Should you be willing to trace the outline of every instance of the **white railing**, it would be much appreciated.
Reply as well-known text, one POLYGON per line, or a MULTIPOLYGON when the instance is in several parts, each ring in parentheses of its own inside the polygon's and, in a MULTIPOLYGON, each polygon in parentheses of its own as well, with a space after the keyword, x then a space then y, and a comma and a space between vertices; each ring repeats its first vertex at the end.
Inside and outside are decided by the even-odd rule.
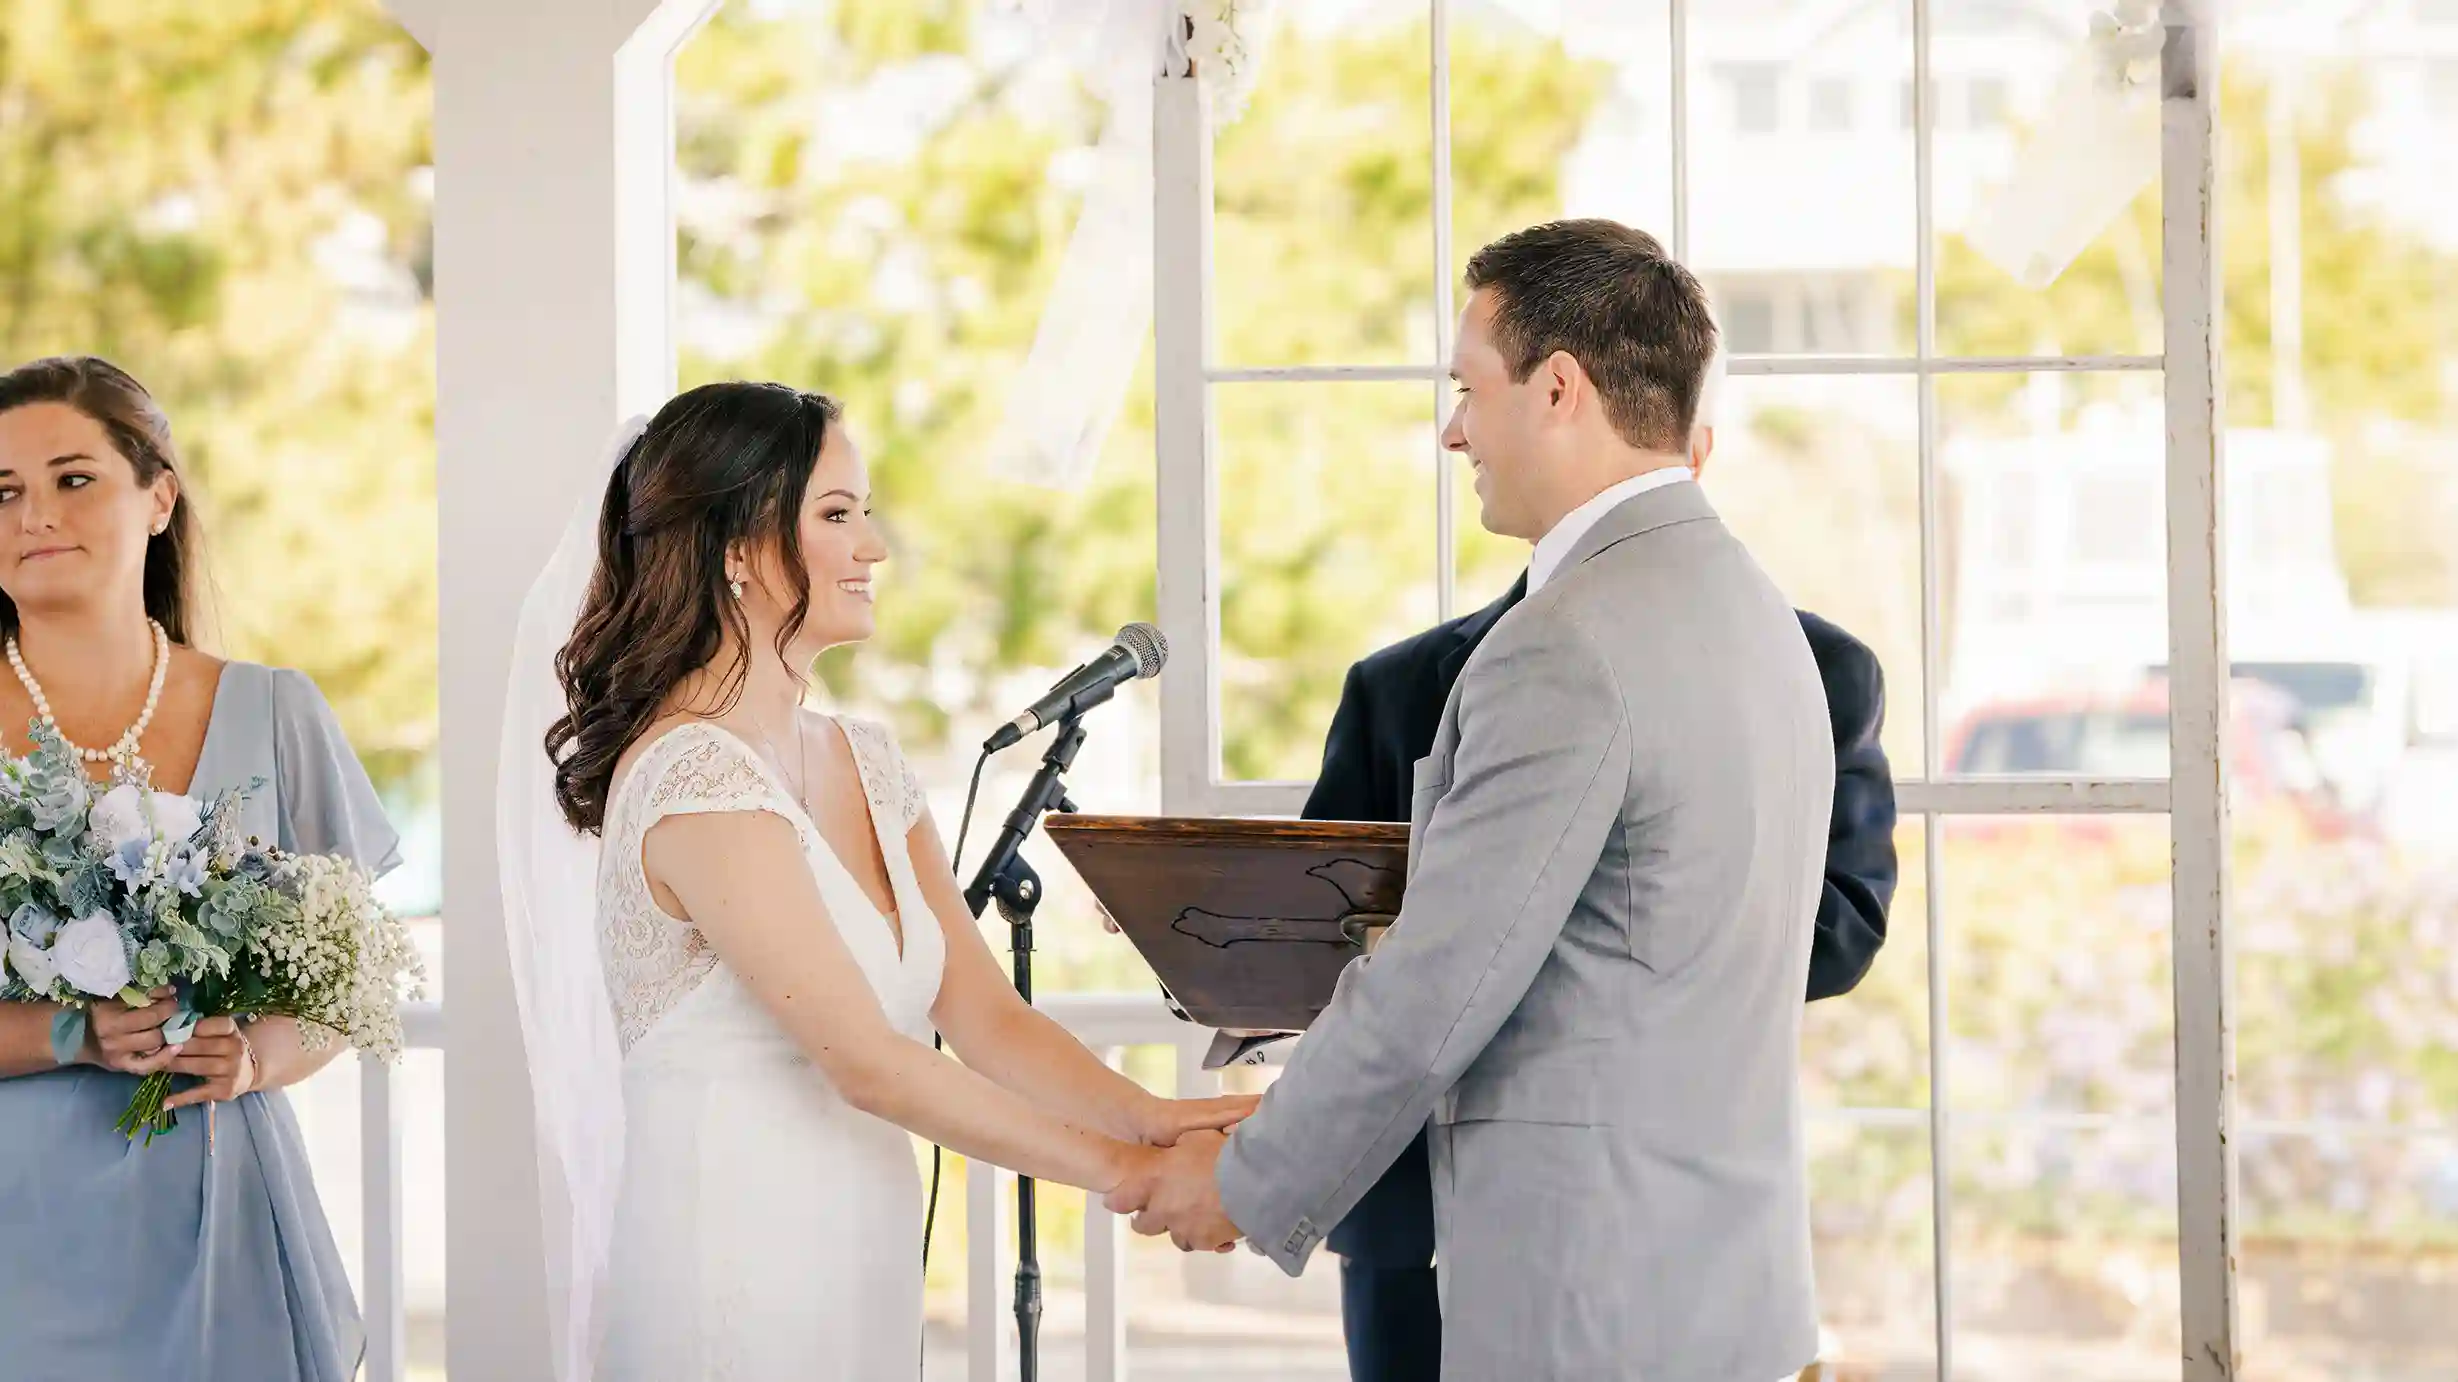
MULTIPOLYGON (((392 1067, 365 1060, 361 1073, 366 1382, 406 1382, 401 1125, 392 1067)), ((1014 1373, 1011 1287, 1014 1262, 1013 1175, 979 1162, 966 1163, 967 1264, 966 1367, 967 1382, 997 1382, 1014 1373)), ((1219 1076, 1200 1067, 1211 1033, 1173 1017, 1156 993, 1045 994, 1038 1005, 1112 1065, 1131 1047, 1161 1045, 1177 1052, 1175 1092, 1183 1096, 1219 1093, 1219 1076)), ((1091 1198, 1083 1220, 1085 1382, 1119 1382, 1126 1377, 1125 1223, 1091 1198)), ((2020 1110, 1989 1114, 1960 1110, 1955 1116, 1962 1125, 2006 1124, 2026 1127, 2093 1129, 2143 1121, 2140 1117, 2020 1110)), ((2247 1120, 2241 1131, 2266 1136, 2402 1136, 2431 1130, 2416 1127, 2326 1121, 2247 1120)), ((1870 1126, 1926 1128, 1932 1115, 1926 1108, 1817 1108, 1806 1111, 1815 1120, 1870 1126)), ((445 1024, 438 1004, 412 1004, 403 1015, 407 1048, 441 1050, 445 1024)), ((1288 1048, 1268 1047, 1267 1063, 1278 1063, 1288 1048)))
MULTIPOLYGON (((967 1268, 966 1272, 967 1382, 996 1382, 1013 1372, 1014 1341, 1011 1286, 1014 1264, 1014 1175, 978 1161, 966 1161, 967 1268)), ((1175 1093, 1181 1097, 1218 1094, 1220 1078, 1200 1065, 1212 1033, 1174 1017, 1156 992, 1042 995, 1035 1004, 1113 1066, 1130 1046, 1167 1045, 1177 1051, 1175 1093)), ((1117 1382, 1126 1377, 1125 1221, 1103 1209, 1097 1197, 1088 1196, 1083 1220, 1084 1382, 1117 1382)))
MULTIPOLYGON (((406 1382, 406 1299, 403 1242, 402 1126, 394 1085, 394 1067, 363 1057, 360 1074, 362 1171, 363 1314, 366 1336, 365 1382, 406 1382)), ((415 1003, 403 1007, 404 1049, 443 1049, 444 1021, 440 1003, 415 1003)))

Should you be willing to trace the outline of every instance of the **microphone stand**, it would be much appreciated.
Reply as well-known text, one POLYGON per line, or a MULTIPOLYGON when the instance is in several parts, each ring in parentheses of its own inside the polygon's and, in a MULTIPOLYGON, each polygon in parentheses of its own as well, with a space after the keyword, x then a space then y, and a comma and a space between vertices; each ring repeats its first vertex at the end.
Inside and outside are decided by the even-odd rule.
MULTIPOLYGON (((1020 847, 1042 817, 1052 810, 1073 813, 1077 806, 1068 798, 1062 777, 1086 739, 1078 711, 1059 720, 1053 740, 1015 808, 1008 814, 964 897, 970 912, 977 918, 992 899, 1011 927, 1014 986, 1028 1004, 1032 1001, 1032 917, 1044 891, 1037 874, 1020 854, 1020 847)), ((1038 1326, 1043 1312, 1035 1213, 1035 1183, 1030 1177, 1017 1177, 1017 1233, 1019 1257, 1014 1286, 1014 1312, 1019 1332, 1019 1382, 1038 1382, 1038 1326)))

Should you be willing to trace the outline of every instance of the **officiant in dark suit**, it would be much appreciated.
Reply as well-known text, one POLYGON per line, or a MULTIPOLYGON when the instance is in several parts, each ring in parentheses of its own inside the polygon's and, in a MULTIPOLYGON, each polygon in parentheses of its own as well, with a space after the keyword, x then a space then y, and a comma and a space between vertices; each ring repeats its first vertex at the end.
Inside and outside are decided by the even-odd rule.
MULTIPOLYGON (((1806 985, 1808 1001, 1848 993, 1866 972, 1882 942, 1897 878, 1894 793, 1880 738, 1885 703, 1881 669, 1871 649, 1835 625, 1805 610, 1798 615, 1824 685, 1837 759, 1827 858, 1806 985)), ((1308 820, 1409 821, 1413 765, 1431 750, 1446 701, 1465 663, 1496 622, 1525 595, 1526 574, 1487 607, 1373 653, 1351 667, 1326 740, 1320 773, 1303 813, 1308 820)), ((1426 1139, 1421 1135, 1335 1229, 1326 1244, 1341 1257, 1344 1328, 1353 1382, 1436 1382, 1440 1370, 1441 1320, 1437 1297, 1431 1189, 1426 1139)), ((1692 443, 1692 469, 1703 469, 1713 445, 1711 384, 1692 443)))

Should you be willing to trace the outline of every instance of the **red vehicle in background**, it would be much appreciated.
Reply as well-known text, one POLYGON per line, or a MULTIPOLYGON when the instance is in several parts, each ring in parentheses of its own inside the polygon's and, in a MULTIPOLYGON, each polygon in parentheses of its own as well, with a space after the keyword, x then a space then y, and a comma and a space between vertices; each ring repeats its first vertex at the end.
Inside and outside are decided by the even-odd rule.
MULTIPOLYGON (((2169 774, 2169 697, 2167 680, 2156 677, 2123 696, 2064 695, 1995 702, 1976 707, 1952 727, 1944 746, 1945 774, 1962 778, 2020 777, 2165 779, 2169 774)), ((2275 687, 2242 677, 2231 683, 2228 740, 2234 809, 2242 813, 2284 803, 2296 811, 2309 829, 2333 839, 2353 832, 2360 824, 2340 807, 2336 795, 2317 766, 2296 700, 2275 687)))

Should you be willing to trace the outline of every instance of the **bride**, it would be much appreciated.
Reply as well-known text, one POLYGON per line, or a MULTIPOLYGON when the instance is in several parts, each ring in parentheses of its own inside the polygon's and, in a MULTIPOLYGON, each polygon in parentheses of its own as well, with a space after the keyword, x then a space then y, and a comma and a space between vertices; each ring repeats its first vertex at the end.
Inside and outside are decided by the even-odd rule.
POLYGON ((1182 1136, 1216 1136, 1251 1109, 1252 1098, 1164 1101, 1119 1075, 1016 995, 965 906, 916 778, 884 726, 803 707, 815 655, 873 632, 872 569, 888 555, 868 509, 866 471, 831 399, 779 385, 729 382, 687 391, 618 443, 589 536, 578 522, 523 612, 499 812, 514 965, 537 1098, 557 1376, 565 1382, 782 1377, 868 1379, 908 1375, 920 1359, 923 1209, 911 1134, 1034 1177, 1106 1193, 1182 1136), (560 699, 540 694, 538 662, 550 662, 560 699), (544 760, 529 732, 548 710, 544 760), (963 1063, 932 1050, 934 1028, 963 1063))

